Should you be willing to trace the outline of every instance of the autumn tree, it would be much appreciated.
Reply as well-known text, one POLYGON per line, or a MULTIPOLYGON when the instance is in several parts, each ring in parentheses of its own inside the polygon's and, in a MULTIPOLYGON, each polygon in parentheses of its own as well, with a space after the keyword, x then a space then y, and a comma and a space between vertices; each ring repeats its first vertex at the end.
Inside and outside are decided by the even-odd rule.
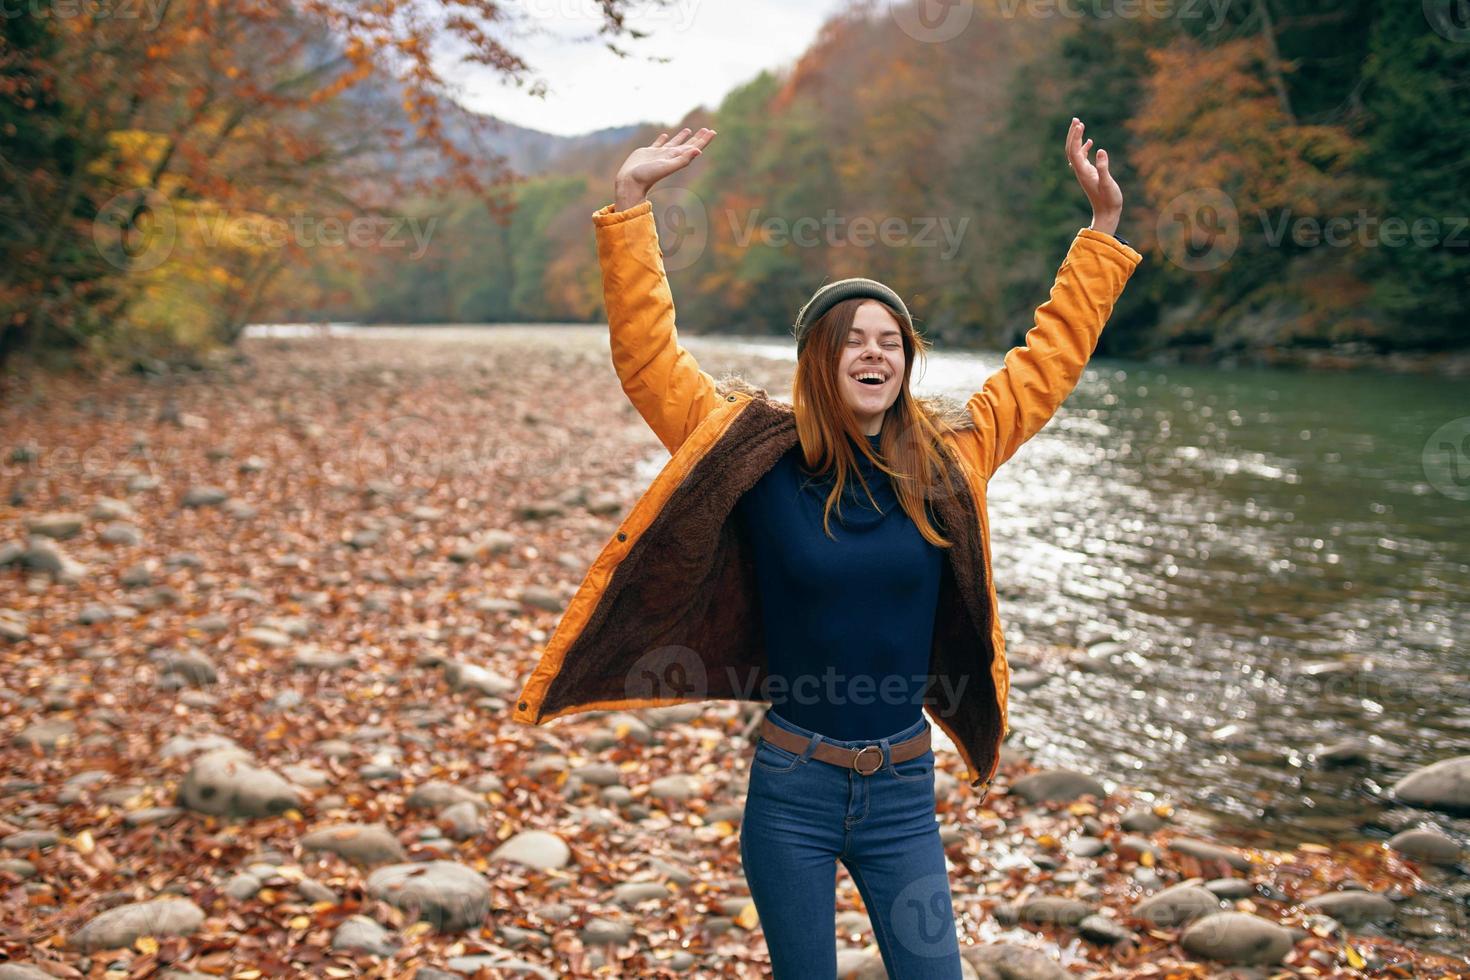
MULTIPOLYGON (((256 311, 281 268, 308 259, 331 229, 391 216, 404 194, 463 190, 499 219, 509 216, 507 189, 515 176, 482 143, 488 124, 459 109, 434 55, 448 46, 505 80, 545 93, 545 85, 503 40, 518 26, 512 8, 486 0, 357 4, 311 0, 286 5, 262 0, 223 0, 208 4, 167 3, 149 9, 150 18, 114 18, 106 8, 83 4, 50 18, 31 10, 6 18, 0 61, 8 136, 0 155, 0 172, 25 175, 0 190, 7 272, 0 284, 0 354, 41 346, 79 347, 88 355, 117 353, 147 340, 195 345, 232 341, 256 311), (113 309, 99 312, 103 295, 115 296, 113 309)), ((626 22, 632 9, 658 0, 599 0, 606 43, 644 36, 626 22)))

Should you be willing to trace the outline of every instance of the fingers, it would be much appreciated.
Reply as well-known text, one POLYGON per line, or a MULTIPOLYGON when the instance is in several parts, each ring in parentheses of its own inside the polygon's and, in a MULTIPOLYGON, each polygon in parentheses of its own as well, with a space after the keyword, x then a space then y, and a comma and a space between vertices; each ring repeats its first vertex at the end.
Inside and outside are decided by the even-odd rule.
POLYGON ((671 141, 667 132, 660 132, 659 137, 650 144, 654 147, 694 147, 703 150, 714 137, 714 129, 702 129, 694 134, 694 138, 689 138, 689 129, 686 125, 671 141))

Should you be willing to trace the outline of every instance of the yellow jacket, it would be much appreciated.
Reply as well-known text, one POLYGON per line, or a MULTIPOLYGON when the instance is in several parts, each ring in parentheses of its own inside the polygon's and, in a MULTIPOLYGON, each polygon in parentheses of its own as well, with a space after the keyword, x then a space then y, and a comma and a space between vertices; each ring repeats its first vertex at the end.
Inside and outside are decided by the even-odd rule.
MULTIPOLYGON (((761 700, 766 668, 753 561, 732 515, 734 504, 797 440, 793 410, 735 375, 715 381, 678 342, 674 308, 649 200, 621 212, 608 205, 593 213, 614 367, 626 395, 672 456, 593 561, 519 696, 512 718, 532 726, 588 710, 627 709, 715 699, 761 700)), ((930 697, 924 709, 955 743, 967 767, 965 779, 985 793, 998 767, 999 745, 1008 730, 1009 673, 991 568, 986 492, 989 477, 1047 422, 1077 383, 1119 295, 1143 256, 1106 233, 1083 227, 1077 233, 1025 340, 965 403, 939 397, 924 399, 957 429, 949 439, 960 461, 959 494, 932 500, 933 511, 955 546, 946 550, 929 670, 944 691, 964 693, 943 703, 930 697)))

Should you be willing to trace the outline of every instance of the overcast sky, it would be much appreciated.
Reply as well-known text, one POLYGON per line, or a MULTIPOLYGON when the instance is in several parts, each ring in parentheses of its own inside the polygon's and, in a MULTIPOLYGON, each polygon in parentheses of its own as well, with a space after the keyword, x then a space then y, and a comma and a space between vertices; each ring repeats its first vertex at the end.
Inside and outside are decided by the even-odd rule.
POLYGON ((809 46, 828 15, 846 6, 845 0, 673 0, 666 9, 648 11, 628 22, 652 35, 640 40, 618 39, 615 44, 637 55, 623 60, 606 49, 602 38, 577 42, 574 37, 593 35, 602 20, 591 0, 523 0, 519 7, 529 12, 526 22, 543 25, 541 33, 513 35, 507 43, 549 86, 544 100, 526 94, 525 89, 503 84, 488 69, 458 64, 447 54, 439 60, 440 71, 463 88, 460 98, 467 107, 524 126, 561 135, 575 135, 602 128, 648 121, 669 124, 701 104, 712 111, 730 90, 766 69, 789 65, 809 46), (648 56, 669 57, 667 64, 650 63, 648 56))

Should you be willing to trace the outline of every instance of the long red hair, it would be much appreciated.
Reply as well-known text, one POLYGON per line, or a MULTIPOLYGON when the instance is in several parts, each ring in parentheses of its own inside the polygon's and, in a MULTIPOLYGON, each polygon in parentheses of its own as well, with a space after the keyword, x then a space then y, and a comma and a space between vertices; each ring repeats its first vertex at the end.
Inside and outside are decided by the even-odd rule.
POLYGON ((823 528, 831 538, 830 517, 834 506, 839 507, 847 480, 855 476, 875 508, 876 502, 857 468, 857 450, 891 477, 899 503, 927 542, 944 549, 953 544, 937 530, 925 503, 938 493, 955 494, 949 461, 953 459, 941 437, 952 428, 911 394, 909 386, 914 363, 926 355, 930 345, 891 306, 873 298, 859 297, 837 303, 813 323, 797 364, 794 380, 793 403, 799 439, 808 472, 835 474, 834 484, 826 499, 823 528), (890 313, 900 329, 905 356, 903 376, 898 397, 885 413, 879 435, 880 458, 874 456, 854 412, 842 396, 839 367, 848 334, 861 304, 875 301, 890 313))

